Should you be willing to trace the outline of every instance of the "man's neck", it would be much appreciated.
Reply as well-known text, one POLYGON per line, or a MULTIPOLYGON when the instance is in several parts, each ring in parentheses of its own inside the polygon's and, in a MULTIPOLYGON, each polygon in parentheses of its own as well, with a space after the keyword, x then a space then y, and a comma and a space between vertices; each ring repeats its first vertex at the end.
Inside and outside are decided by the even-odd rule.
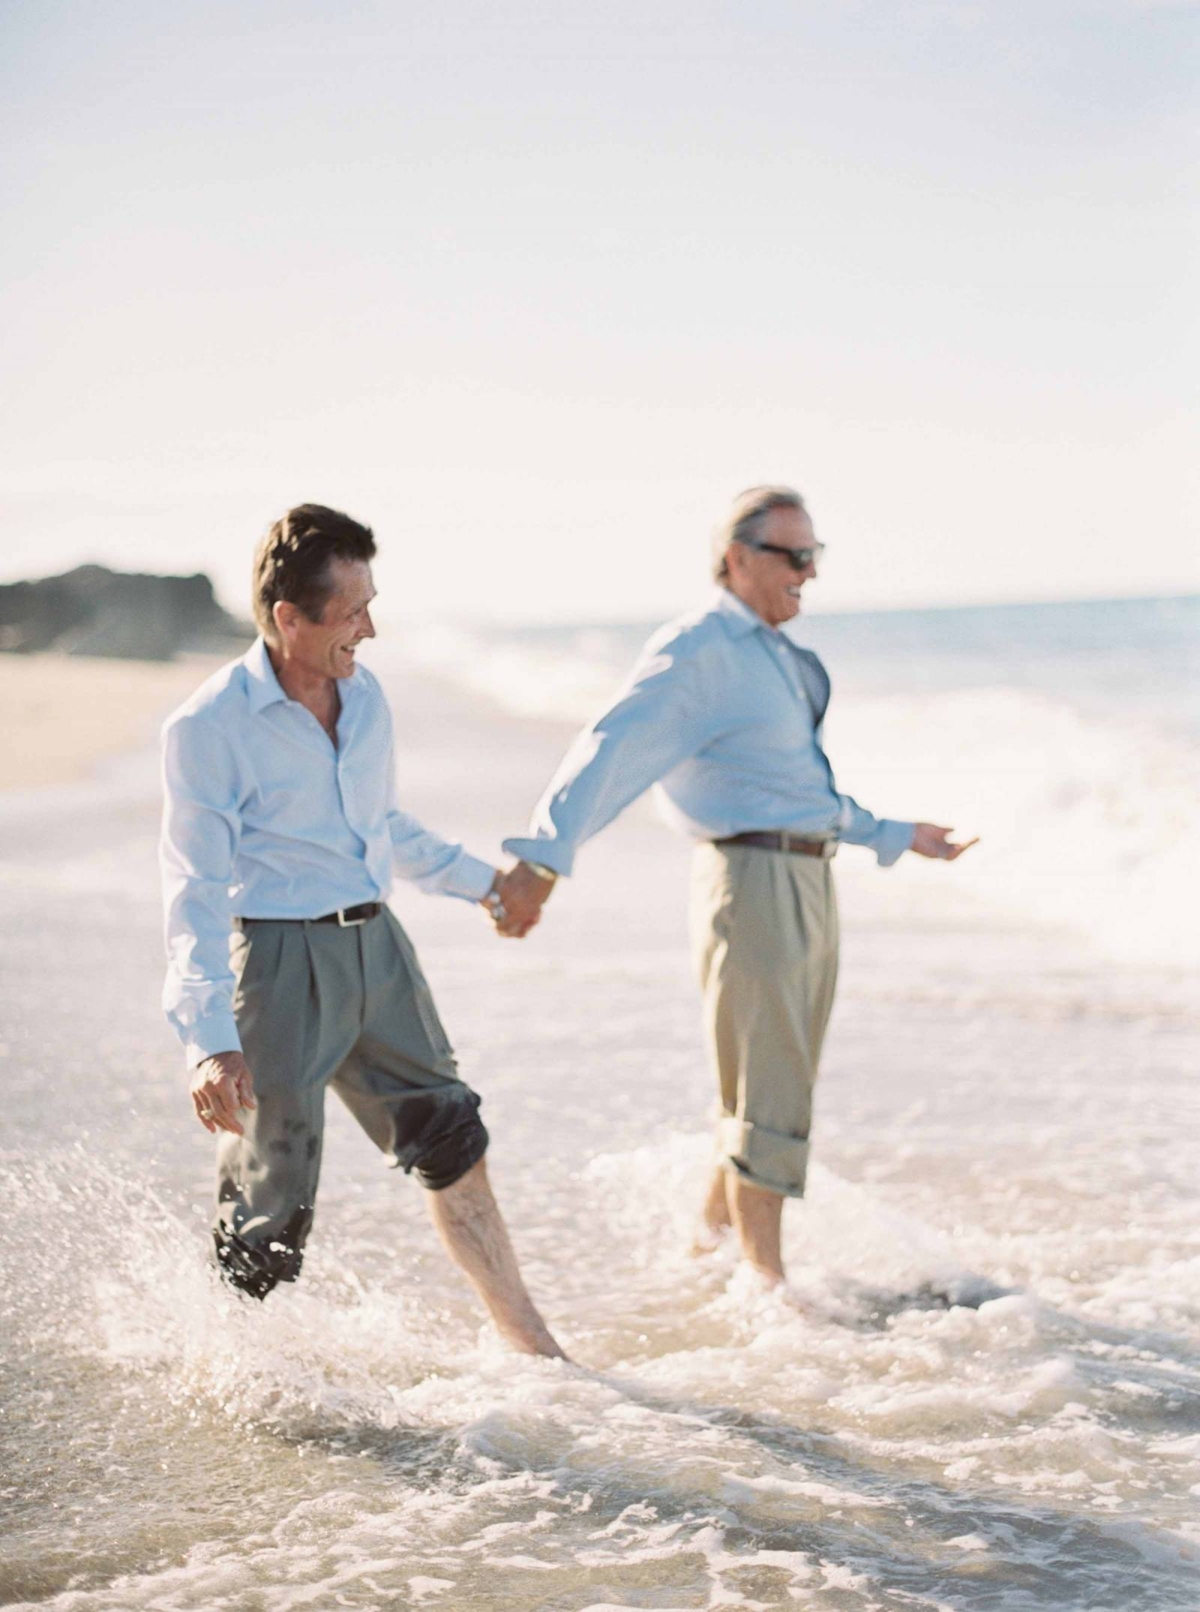
POLYGON ((280 649, 268 642, 266 646, 269 659, 281 688, 288 698, 300 703, 314 715, 331 732, 341 705, 336 679, 327 674, 314 672, 287 658, 280 649))
POLYGON ((760 624, 773 631, 779 630, 774 624, 770 622, 732 587, 727 583, 721 583, 725 590, 731 597, 737 600, 740 605, 757 619, 760 624))

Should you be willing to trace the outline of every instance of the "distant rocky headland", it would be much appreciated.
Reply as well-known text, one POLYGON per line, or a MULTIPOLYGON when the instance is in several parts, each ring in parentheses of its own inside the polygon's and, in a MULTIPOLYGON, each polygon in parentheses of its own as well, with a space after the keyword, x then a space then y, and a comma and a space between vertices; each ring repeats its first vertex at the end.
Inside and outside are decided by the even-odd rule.
POLYGON ((0 585, 0 652, 29 653, 51 650, 66 654, 161 661, 171 660, 180 650, 227 650, 254 637, 254 627, 230 615, 217 602, 210 579, 204 574, 182 576, 118 573, 98 565, 84 565, 59 576, 0 585))

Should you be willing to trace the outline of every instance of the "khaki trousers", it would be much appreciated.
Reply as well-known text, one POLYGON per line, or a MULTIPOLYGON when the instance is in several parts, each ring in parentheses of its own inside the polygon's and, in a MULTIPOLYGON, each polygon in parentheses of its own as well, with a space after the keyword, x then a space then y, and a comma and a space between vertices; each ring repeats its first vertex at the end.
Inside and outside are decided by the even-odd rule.
POLYGON ((752 847, 703 844, 696 849, 692 874, 691 923, 693 954, 702 990, 706 1040, 721 1095, 716 1148, 720 1166, 750 1183, 784 1196, 802 1196, 805 1186, 813 1096, 822 1044, 833 1003, 838 962, 838 920, 830 861, 752 847))

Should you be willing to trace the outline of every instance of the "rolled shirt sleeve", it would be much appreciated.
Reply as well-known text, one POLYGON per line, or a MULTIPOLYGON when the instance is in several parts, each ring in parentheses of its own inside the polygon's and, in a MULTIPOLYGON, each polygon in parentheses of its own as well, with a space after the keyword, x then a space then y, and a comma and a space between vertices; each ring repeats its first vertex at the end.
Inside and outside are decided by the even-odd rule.
POLYGON ((234 978, 230 962, 231 906, 230 893, 239 838, 238 771, 232 749, 221 731, 198 715, 188 715, 170 721, 163 735, 164 809, 160 842, 168 964, 163 996, 165 1013, 184 1045, 189 1069, 215 1053, 242 1050, 232 1007, 234 978))
POLYGON ((534 810, 528 837, 505 839, 503 850, 521 859, 543 865, 562 875, 571 875, 578 849, 681 761, 700 750, 719 729, 710 704, 704 700, 701 663, 683 646, 669 643, 647 654, 611 707, 577 736, 534 810))

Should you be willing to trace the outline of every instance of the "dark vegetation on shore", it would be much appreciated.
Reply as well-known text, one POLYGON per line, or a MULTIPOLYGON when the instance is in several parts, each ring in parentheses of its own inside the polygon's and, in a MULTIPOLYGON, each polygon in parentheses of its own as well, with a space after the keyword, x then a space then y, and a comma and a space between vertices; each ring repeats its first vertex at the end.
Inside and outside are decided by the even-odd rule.
POLYGON ((253 626, 232 616, 217 602, 210 579, 204 574, 181 576, 122 573, 89 563, 58 576, 0 585, 0 651, 23 654, 49 650, 76 655, 167 661, 183 650, 225 650, 253 638, 253 626))

